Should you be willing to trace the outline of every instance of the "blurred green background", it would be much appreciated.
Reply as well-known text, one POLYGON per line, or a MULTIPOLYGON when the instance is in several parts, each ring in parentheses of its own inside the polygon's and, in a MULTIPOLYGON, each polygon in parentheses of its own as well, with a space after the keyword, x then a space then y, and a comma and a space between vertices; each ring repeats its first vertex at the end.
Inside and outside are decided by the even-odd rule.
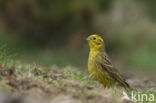
POLYGON ((53 65, 63 66, 68 65, 77 66, 81 68, 87 68, 87 61, 89 49, 87 41, 84 39, 90 34, 95 33, 102 34, 105 40, 107 51, 111 58, 113 62, 116 66, 124 71, 132 70, 142 72, 155 74, 156 72, 156 29, 156 11, 155 0, 0 0, 0 41, 6 43, 8 48, 13 48, 16 60, 31 63, 36 63, 42 65, 48 66, 53 65))

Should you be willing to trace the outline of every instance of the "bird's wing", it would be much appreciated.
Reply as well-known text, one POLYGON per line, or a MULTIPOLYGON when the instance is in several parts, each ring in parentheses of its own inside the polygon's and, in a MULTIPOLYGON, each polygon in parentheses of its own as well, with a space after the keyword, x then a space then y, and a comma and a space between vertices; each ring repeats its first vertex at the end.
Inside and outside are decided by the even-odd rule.
POLYGON ((113 80, 117 82, 121 85, 126 88, 129 87, 127 88, 131 87, 129 85, 125 80, 120 74, 117 70, 117 69, 114 68, 111 61, 108 56, 107 54, 103 53, 104 54, 97 55, 98 60, 97 58, 96 61, 97 59, 97 64, 98 62, 100 66, 101 65, 102 70, 103 70, 109 74, 112 78, 113 80))

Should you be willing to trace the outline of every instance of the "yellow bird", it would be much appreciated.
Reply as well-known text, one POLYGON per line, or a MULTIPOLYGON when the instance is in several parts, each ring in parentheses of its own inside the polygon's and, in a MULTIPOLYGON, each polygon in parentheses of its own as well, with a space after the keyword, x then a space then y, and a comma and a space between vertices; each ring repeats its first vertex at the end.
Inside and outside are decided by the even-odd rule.
POLYGON ((95 34, 93 35, 92 35, 87 38, 90 48, 90 50, 88 62, 88 70, 92 77, 96 80, 102 84, 103 84, 104 88, 109 87, 113 86, 111 85, 117 84, 125 88, 126 89, 130 88, 129 84, 128 84, 125 80, 119 73, 112 64, 112 63, 106 52, 105 53, 104 41, 101 37, 95 34))

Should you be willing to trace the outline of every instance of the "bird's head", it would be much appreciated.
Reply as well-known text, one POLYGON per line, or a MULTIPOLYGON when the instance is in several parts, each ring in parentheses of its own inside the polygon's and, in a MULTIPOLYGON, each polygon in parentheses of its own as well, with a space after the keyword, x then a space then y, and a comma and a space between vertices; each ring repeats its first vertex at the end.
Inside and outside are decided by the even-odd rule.
POLYGON ((94 34, 92 35, 91 35, 85 40, 89 40, 88 41, 90 48, 91 49, 100 50, 98 49, 103 49, 104 47, 104 40, 102 39, 103 38, 98 35, 94 34))

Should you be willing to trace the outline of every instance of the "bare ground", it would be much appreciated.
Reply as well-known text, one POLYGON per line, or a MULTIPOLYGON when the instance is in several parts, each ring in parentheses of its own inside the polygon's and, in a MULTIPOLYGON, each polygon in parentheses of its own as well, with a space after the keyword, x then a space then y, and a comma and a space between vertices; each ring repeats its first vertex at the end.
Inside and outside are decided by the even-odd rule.
MULTIPOLYGON (((68 67, 63 68, 53 67, 49 69, 41 68, 35 66, 27 68, 23 65, 18 65, 20 66, 12 67, 0 67, 0 84, 1 88, 0 93, 0 103, 121 103, 120 97, 121 98, 122 97, 122 93, 123 89, 116 88, 104 89, 100 84, 93 80, 87 75, 86 74, 82 75, 84 73, 83 72, 76 68, 68 66, 68 67)), ((141 91, 150 90, 155 91, 156 94, 156 81, 154 80, 150 80, 138 78, 136 74, 130 73, 124 75, 127 81, 132 87, 136 88, 141 91)))

